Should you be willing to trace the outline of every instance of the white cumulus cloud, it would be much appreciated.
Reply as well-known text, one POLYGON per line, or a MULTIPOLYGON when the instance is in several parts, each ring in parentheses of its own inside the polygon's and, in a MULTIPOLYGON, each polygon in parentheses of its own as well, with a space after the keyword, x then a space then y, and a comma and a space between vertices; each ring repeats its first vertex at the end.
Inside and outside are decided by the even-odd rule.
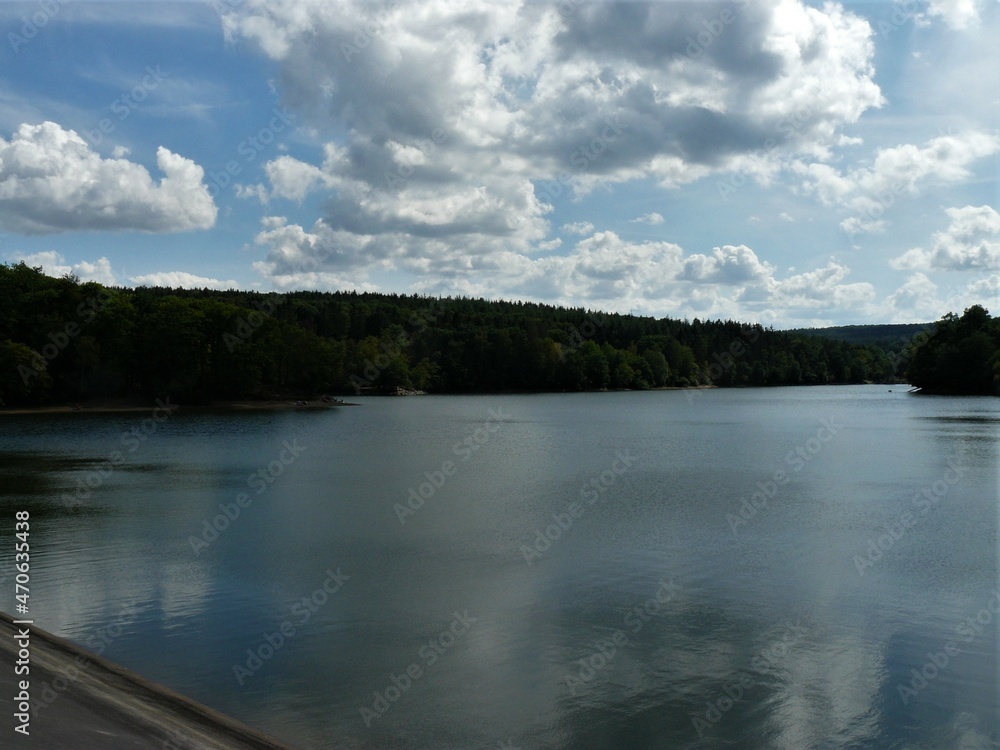
POLYGON ((117 278, 112 269, 110 261, 105 257, 101 257, 95 261, 83 261, 73 264, 68 263, 63 255, 55 251, 43 251, 25 255, 12 254, 7 256, 8 260, 12 262, 24 261, 31 268, 40 267, 46 275, 59 278, 71 273, 84 282, 92 281, 111 286, 119 285, 117 278))
POLYGON ((927 11, 928 16, 941 18, 949 27, 959 30, 966 29, 977 24, 980 19, 980 0, 929 0, 927 11))
POLYGON ((145 167, 122 158, 102 158, 74 131, 47 121, 37 125, 22 124, 9 141, 0 136, 0 228, 23 234, 45 234, 78 230, 172 232, 211 228, 215 223, 217 208, 203 181, 203 168, 161 146, 157 152, 157 165, 164 176, 156 183, 145 167))
POLYGON ((592 223, 584 221, 585 222, 576 222, 564 224, 562 227, 562 231, 572 234, 583 235, 588 235, 594 231, 594 226, 592 223))
POLYGON ((927 271, 957 271, 973 269, 984 269, 1000 271, 1000 213, 986 205, 977 207, 971 206, 945 209, 950 221, 948 229, 934 234, 931 249, 914 248, 889 262, 892 268, 927 271))
MULTIPOLYGON (((382 4, 359 0, 248 1, 223 14, 228 38, 247 42, 277 64, 283 100, 326 145, 323 159, 313 164, 283 154, 266 165, 268 186, 243 187, 242 195, 300 201, 313 191, 326 192, 322 222, 351 248, 361 242, 379 257, 399 255, 426 266, 495 266, 508 252, 526 253, 550 236, 547 218, 555 201, 582 196, 595 188, 647 178, 664 187, 677 187, 734 166, 772 142, 775 155, 818 156, 842 142, 842 128, 884 102, 874 78, 872 30, 866 20, 831 2, 818 9, 799 0, 750 3, 601 2, 550 4, 517 0, 471 5, 442 0, 382 4), (705 19, 713 19, 720 31, 693 50, 691 41, 706 35, 705 19)), ((653 212, 642 219, 655 226, 663 217, 653 212)))
POLYGON ((279 289, 298 288, 375 290, 375 278, 381 272, 409 271, 420 278, 409 287, 412 292, 434 295, 461 295, 543 301, 553 304, 576 306, 582 304, 604 310, 655 315, 722 317, 809 322, 823 316, 846 311, 860 316, 869 313, 876 293, 870 283, 849 281, 850 268, 833 261, 823 268, 779 278, 775 265, 762 260, 747 246, 722 246, 707 254, 687 254, 680 246, 669 242, 631 242, 610 231, 595 231, 593 227, 570 247, 555 245, 519 252, 498 248, 483 256, 455 253, 434 245, 425 256, 413 256, 388 237, 375 235, 361 236, 333 229, 320 220, 309 230, 282 217, 268 217, 255 241, 267 254, 253 266, 270 284, 279 289))
POLYGON ((639 223, 653 225, 658 225, 664 223, 664 217, 660 214, 656 212, 651 212, 631 220, 631 223, 639 223))
POLYGON ((974 161, 1000 152, 1000 137, 984 132, 970 131, 963 134, 939 136, 920 146, 909 144, 879 150, 870 166, 861 166, 842 172, 830 164, 797 162, 791 169, 803 179, 803 192, 817 196, 824 205, 846 208, 854 214, 841 222, 841 227, 850 234, 884 231, 887 222, 883 217, 902 197, 918 195, 924 187, 960 182, 971 175, 969 167, 974 161))
POLYGON ((761 262, 753 250, 745 246, 727 246, 715 248, 711 256, 700 254, 691 255, 685 260, 682 277, 692 281, 717 283, 731 285, 744 283, 749 281, 763 279, 773 276, 774 266, 761 262))
POLYGON ((221 280, 213 278, 200 276, 182 271, 168 271, 166 272, 157 272, 129 277, 129 281, 136 286, 153 286, 190 289, 200 289, 204 288, 220 290, 236 289, 242 287, 236 280, 221 280))

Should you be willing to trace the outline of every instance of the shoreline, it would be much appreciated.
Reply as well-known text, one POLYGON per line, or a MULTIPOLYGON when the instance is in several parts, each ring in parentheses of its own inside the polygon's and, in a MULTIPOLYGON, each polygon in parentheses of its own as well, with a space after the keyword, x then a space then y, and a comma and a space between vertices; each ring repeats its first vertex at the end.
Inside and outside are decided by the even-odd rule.
POLYGON ((344 406, 357 406, 357 404, 339 400, 325 402, 319 399, 307 400, 303 404, 291 399, 245 400, 230 400, 196 405, 170 404, 168 398, 166 406, 156 402, 146 404, 123 400, 88 403, 36 406, 0 407, 0 415, 55 414, 93 414, 142 413, 157 409, 164 409, 172 413, 179 411, 188 412, 210 412, 214 411, 233 412, 295 410, 306 411, 329 410, 344 406))
MULTIPOLYGON (((53 414, 94 414, 139 413, 165 408, 172 413, 176 411, 193 412, 242 412, 290 410, 313 411, 336 409, 340 407, 361 405, 332 396, 330 402, 317 398, 307 400, 279 399, 252 399, 224 400, 206 404, 189 405, 181 404, 169 404, 169 399, 165 406, 157 402, 141 403, 133 399, 116 399, 90 403, 32 406, 0 407, 0 418, 4 415, 53 414)), ((586 389, 578 391, 507 391, 485 392, 453 392, 431 393, 420 391, 397 393, 362 393, 360 397, 379 398, 397 398, 427 395, 438 396, 486 396, 585 393, 606 393, 676 391, 718 389, 722 390, 785 387, 801 387, 805 388, 858 385, 896 386, 910 388, 910 384, 900 383, 836 383, 785 385, 780 386, 762 385, 758 386, 744 385, 723 387, 712 384, 692 386, 663 386, 644 389, 586 389)), ((924 395, 977 395, 973 394, 955 394, 931 392, 923 389, 924 395)))

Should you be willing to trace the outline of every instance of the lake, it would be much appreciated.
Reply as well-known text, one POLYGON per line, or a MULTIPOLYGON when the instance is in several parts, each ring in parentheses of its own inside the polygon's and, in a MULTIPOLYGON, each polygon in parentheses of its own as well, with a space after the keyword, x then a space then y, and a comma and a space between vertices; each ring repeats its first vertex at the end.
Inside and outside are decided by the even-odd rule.
MULTIPOLYGON (((235 413, 138 413, 5 416, 0 423, 0 538, 12 541, 14 510, 32 512, 31 612, 37 624, 301 748, 657 748, 828 748, 995 748, 998 737, 998 453, 1000 398, 918 397, 885 385, 759 389, 354 399, 361 405, 326 411, 235 413)), ((1 608, 13 611, 12 545, 4 541, 1 608)))

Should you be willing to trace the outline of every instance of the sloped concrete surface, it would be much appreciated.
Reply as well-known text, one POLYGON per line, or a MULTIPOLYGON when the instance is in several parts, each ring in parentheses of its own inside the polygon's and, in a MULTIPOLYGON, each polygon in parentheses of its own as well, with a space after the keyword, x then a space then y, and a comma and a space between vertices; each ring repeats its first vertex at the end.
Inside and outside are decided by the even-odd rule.
POLYGON ((0 611, 0 697, 4 708, 0 731, 0 748, 29 748, 43 750, 256 750, 294 750, 288 746, 237 721, 91 653, 64 639, 33 626, 15 626, 11 616, 0 611), (34 705, 28 737, 15 731, 19 680, 30 680, 31 701, 34 705), (15 674, 19 646, 14 636, 21 627, 30 627, 30 674, 26 677, 15 674))

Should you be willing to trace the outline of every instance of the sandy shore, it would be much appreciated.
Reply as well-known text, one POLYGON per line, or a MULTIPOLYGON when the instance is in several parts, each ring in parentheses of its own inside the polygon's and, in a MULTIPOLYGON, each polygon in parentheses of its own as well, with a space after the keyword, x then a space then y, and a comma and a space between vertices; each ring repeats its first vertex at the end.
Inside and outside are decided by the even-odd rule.
MULTIPOLYGON (((14 732, 16 710, 9 706, 0 731, 0 746, 38 748, 42 750, 215 750, 292 750, 289 746, 231 718, 83 649, 68 641, 32 625, 30 631, 29 692, 34 709, 27 736, 14 732)), ((0 612, 0 691, 8 699, 14 698, 21 687, 14 683, 26 677, 15 675, 16 645, 14 637, 19 628, 6 613, 0 612)))

